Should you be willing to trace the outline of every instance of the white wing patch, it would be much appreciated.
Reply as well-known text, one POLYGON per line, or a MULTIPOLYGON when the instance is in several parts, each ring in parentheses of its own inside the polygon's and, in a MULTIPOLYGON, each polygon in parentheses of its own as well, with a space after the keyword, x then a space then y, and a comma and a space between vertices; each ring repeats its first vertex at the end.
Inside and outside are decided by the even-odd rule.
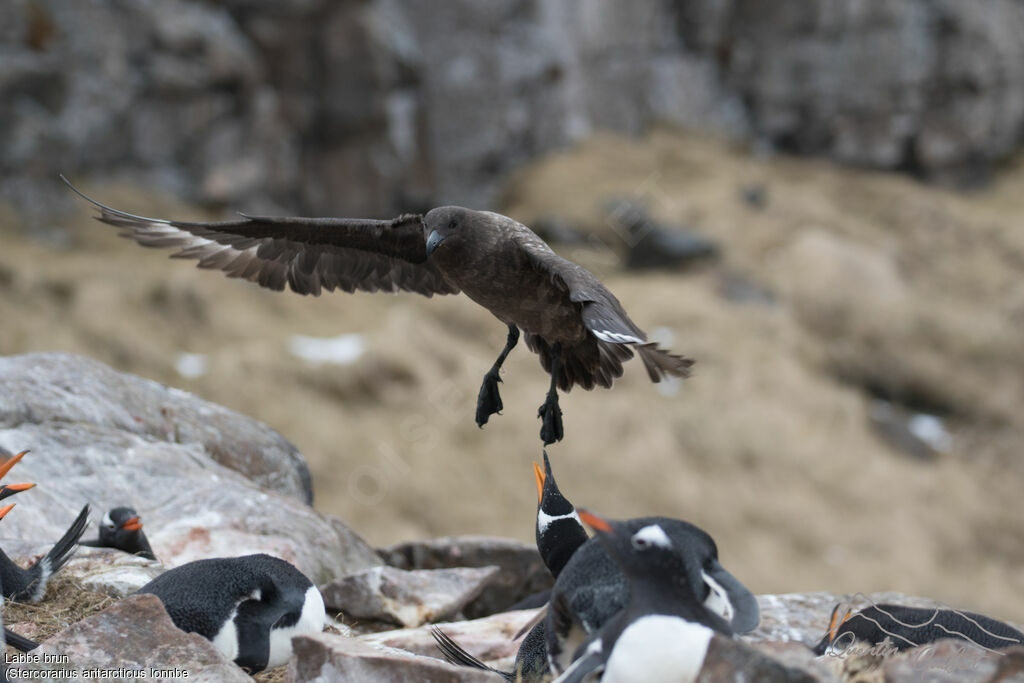
POLYGON ((729 598, 727 591, 716 581, 708 574, 702 570, 701 574, 703 579, 708 586, 710 591, 708 596, 703 603, 706 608, 723 617, 726 621, 731 623, 735 610, 729 598))
POLYGON ((637 541, 643 541, 651 545, 667 549, 672 547, 672 543, 667 535, 659 525, 653 524, 642 528, 632 536, 632 540, 635 545, 637 541))
POLYGON ((644 340, 632 335, 616 333, 606 330, 593 330, 593 334, 603 341, 610 343, 622 344, 629 343, 643 343, 644 340))

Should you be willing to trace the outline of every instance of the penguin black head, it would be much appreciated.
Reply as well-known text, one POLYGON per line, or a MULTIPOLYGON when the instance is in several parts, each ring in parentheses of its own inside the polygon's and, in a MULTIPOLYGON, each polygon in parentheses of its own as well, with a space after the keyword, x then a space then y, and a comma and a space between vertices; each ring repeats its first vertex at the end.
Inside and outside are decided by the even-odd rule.
POLYGON ((597 532, 597 537, 627 578, 670 581, 682 590, 690 593, 710 611, 721 616, 737 634, 757 628, 760 618, 758 603, 752 593, 719 563, 717 546, 711 536, 696 526, 679 520, 646 517, 622 521, 607 520, 580 509, 579 516, 597 532))
POLYGON ((578 514, 585 523, 595 530, 599 541, 628 579, 669 579, 687 589, 697 598, 707 592, 702 586, 701 567, 706 559, 713 557, 713 549, 700 536, 695 536, 695 542, 686 546, 673 542, 662 526, 643 519, 620 521, 607 520, 581 509, 578 514))
POLYGON ((537 546, 542 558, 552 575, 557 577, 576 550, 588 539, 586 531, 572 503, 561 494, 553 475, 546 450, 543 454, 544 470, 534 461, 534 471, 538 492, 537 526, 535 530, 537 546))
POLYGON ((114 548, 154 560, 155 556, 142 530, 143 526, 139 516, 132 507, 117 507, 110 510, 103 518, 99 526, 99 546, 114 548))

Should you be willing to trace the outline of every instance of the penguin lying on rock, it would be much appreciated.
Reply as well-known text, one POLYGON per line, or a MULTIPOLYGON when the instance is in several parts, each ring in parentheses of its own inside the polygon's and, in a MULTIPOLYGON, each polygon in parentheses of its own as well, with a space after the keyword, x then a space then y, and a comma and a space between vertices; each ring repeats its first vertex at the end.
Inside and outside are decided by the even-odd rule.
POLYGON ((325 606, 319 591, 305 575, 286 561, 263 553, 241 557, 198 560, 166 571, 139 590, 136 594, 152 594, 160 598, 175 625, 183 631, 197 633, 208 639, 229 658, 241 667, 256 672, 285 664, 292 653, 291 638, 296 635, 321 632, 326 622, 325 606))
MULTIPOLYGON (((543 472, 534 464, 539 500, 536 520, 536 538, 541 557, 557 581, 551 595, 561 595, 578 619, 582 635, 595 633, 627 605, 629 598, 629 582, 604 545, 595 538, 589 538, 574 506, 560 491, 553 476, 549 460, 545 452, 543 472)), ((690 553, 700 568, 702 582, 697 589, 699 599, 706 608, 724 619, 734 633, 742 633, 755 629, 759 622, 759 608, 753 594, 719 564, 716 544, 706 532, 687 522, 665 517, 646 517, 628 521, 643 526, 659 524, 679 551, 690 553)), ((551 616, 550 608, 530 629, 520 646, 512 672, 496 671, 468 653, 439 629, 433 629, 433 635, 446 659, 457 664, 495 672, 509 680, 536 681, 548 680, 551 670, 549 659, 552 647, 564 668, 578 645, 549 638, 546 622, 551 616)))
POLYGON ((151 560, 157 559, 145 535, 142 531, 143 525, 139 516, 132 507, 117 507, 112 509, 105 515, 100 524, 98 538, 82 541, 79 545, 91 547, 104 547, 113 548, 151 560))
POLYGON ((829 651, 841 653, 854 644, 866 643, 870 647, 887 641, 894 650, 902 650, 947 638, 959 639, 988 650, 995 650, 1024 644, 1024 633, 1002 622, 980 614, 949 609, 911 607, 892 604, 878 604, 867 607, 856 613, 847 610, 841 614, 837 604, 833 610, 828 631, 814 649, 815 654, 822 655, 829 651))

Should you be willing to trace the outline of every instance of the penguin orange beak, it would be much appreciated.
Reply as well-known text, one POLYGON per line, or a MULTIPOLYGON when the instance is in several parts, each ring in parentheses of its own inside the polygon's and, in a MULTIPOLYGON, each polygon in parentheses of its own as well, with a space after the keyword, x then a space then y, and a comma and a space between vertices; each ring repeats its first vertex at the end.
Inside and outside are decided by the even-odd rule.
POLYGON ((0 520, 15 507, 15 504, 10 504, 1 508, 0 509, 0 520))
POLYGON ((612 531, 610 524, 604 519, 583 509, 578 509, 577 511, 582 521, 597 531, 608 532, 612 531))
POLYGON ((20 483, 22 484, 0 485, 0 500, 20 492, 33 488, 36 485, 33 483, 20 483))
POLYGON ((30 451, 25 450, 12 457, 0 466, 0 478, 3 478, 10 470, 12 468, 30 451))
POLYGON ((140 518, 137 516, 127 519, 121 526, 122 529, 133 531, 139 530, 143 528, 143 524, 141 523, 140 518))
POLYGON ((545 480, 545 476, 544 472, 537 462, 533 461, 533 466, 538 494, 538 504, 541 504, 543 495, 543 489, 545 480))
POLYGON ((839 611, 842 603, 837 603, 832 612, 828 631, 829 635, 829 643, 834 642, 838 634, 839 628, 852 616, 852 609, 847 609, 841 618, 839 611))

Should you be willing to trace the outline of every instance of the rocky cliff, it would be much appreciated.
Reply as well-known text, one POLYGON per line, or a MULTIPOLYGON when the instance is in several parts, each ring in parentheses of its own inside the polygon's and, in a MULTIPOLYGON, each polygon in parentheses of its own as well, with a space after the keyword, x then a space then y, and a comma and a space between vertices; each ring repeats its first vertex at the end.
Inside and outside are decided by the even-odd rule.
POLYGON ((1017 147, 1024 128, 1024 8, 1012 0, 977 3, 923 0, 842 1, 645 0, 641 2, 536 0, 454 1, 438 5, 394 0, 270 2, 260 0, 66 3, 58 0, 12 0, 0 6, 0 198, 38 215, 54 208, 56 173, 137 179, 204 203, 256 211, 278 208, 321 214, 379 215, 444 203, 492 207, 502 177, 526 161, 602 129, 636 134, 659 119, 780 150, 826 156, 851 164, 913 171, 929 177, 976 183, 1017 147))

